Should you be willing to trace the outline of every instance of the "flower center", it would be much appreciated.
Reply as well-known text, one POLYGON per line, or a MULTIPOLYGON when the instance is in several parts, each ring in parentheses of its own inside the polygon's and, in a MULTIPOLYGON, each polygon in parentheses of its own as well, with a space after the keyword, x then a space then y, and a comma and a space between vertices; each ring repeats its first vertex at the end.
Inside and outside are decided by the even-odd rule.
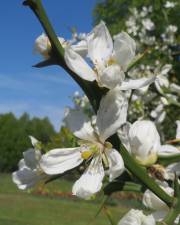
POLYGON ((107 62, 107 67, 113 65, 113 64, 117 64, 117 62, 115 58, 112 57, 111 56, 107 62))
MULTIPOLYGON (((105 154, 105 151, 112 148, 112 144, 108 142, 106 142, 103 144, 99 142, 95 143, 91 143, 87 142, 89 143, 83 143, 81 146, 83 147, 84 146, 87 150, 82 151, 81 153, 81 157, 86 160, 95 155, 102 155, 103 162, 104 161, 108 161, 104 159, 106 158, 105 154)), ((107 164, 107 163, 108 162, 104 163, 107 164)))

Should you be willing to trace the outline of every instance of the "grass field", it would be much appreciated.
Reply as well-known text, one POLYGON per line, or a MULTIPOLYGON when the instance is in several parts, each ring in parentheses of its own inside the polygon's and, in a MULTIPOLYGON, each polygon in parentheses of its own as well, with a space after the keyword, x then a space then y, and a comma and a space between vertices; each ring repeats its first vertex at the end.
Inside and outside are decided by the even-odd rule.
MULTIPOLYGON (((102 211, 96 219, 95 216, 100 206, 100 201, 90 202, 79 200, 75 198, 60 197, 51 195, 51 192, 71 192, 71 183, 64 180, 58 181, 53 182, 47 185, 44 192, 50 192, 50 195, 46 196, 19 191, 16 187, 11 180, 11 176, 6 174, 0 174, 0 225, 107 225, 111 223, 107 219, 105 214, 102 211)), ((111 212, 113 219, 116 225, 120 217, 128 210, 128 205, 119 204, 115 206, 108 206, 108 210, 111 212)))

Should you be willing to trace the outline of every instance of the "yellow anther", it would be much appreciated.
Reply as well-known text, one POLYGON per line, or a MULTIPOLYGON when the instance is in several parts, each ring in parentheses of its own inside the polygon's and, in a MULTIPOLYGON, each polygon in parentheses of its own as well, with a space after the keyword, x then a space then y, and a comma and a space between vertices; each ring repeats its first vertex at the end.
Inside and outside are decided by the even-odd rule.
POLYGON ((115 59, 114 58, 110 58, 107 63, 108 65, 109 66, 110 66, 117 63, 115 59))
POLYGON ((81 153, 81 157, 86 160, 87 159, 91 157, 93 153, 92 151, 84 151, 81 153))

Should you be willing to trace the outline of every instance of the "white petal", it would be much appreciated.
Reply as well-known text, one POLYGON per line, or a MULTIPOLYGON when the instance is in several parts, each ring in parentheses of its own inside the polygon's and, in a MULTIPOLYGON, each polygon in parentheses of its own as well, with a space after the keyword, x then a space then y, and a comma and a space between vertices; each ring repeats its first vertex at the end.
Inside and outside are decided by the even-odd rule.
POLYGON ((96 78, 96 74, 86 62, 83 58, 70 47, 66 47, 65 50, 64 58, 68 67, 74 72, 78 75, 83 79, 90 81, 94 81, 96 78))
POLYGON ((61 174, 71 169, 76 167, 81 164, 83 160, 81 156, 81 148, 63 148, 61 149, 54 149, 43 155, 40 161, 40 165, 44 172, 51 175, 60 174, 61 174))
POLYGON ((180 139, 180 120, 177 120, 176 123, 177 127, 176 132, 176 139, 180 139))
POLYGON ((30 168, 31 169, 36 169, 36 168, 41 157, 41 152, 38 150, 32 149, 30 149, 24 152, 23 153, 24 159, 26 166, 30 168))
POLYGON ((128 80, 124 80, 121 85, 120 88, 122 90, 137 89, 144 87, 148 85, 149 85, 155 81, 156 77, 154 76, 155 77, 146 78, 142 78, 134 80, 130 79, 128 80))
POLYGON ((158 155, 163 155, 161 156, 165 155, 166 156, 167 155, 180 154, 180 151, 178 150, 179 149, 171 145, 164 145, 160 146, 160 147, 158 151, 158 155))
POLYGON ((22 168, 27 167, 24 159, 21 159, 18 164, 18 168, 20 169, 24 169, 22 168))
POLYGON ((82 112, 82 110, 71 109, 67 109, 66 114, 65 112, 65 117, 64 121, 67 127, 73 132, 75 136, 81 139, 91 141, 95 141, 96 139, 94 132, 94 130, 91 124, 91 122, 87 116, 82 112))
POLYGON ((75 183, 72 190, 73 195, 75 195, 81 198, 85 199, 89 199, 95 194, 100 191, 101 187, 102 187, 102 183, 104 176, 104 171, 101 159, 99 157, 95 157, 91 162, 88 168, 85 172, 75 183))
POLYGON ((165 75, 167 75, 170 70, 172 69, 172 65, 170 64, 165 64, 161 69, 161 70, 160 74, 165 75))
POLYGON ((47 36, 44 33, 40 35, 35 41, 35 47, 34 45, 35 52, 37 52, 44 56, 46 58, 50 57, 48 55, 51 48, 51 45, 49 40, 47 36))
POLYGON ((171 83, 170 86, 170 90, 173 92, 177 92, 175 93, 180 94, 180 86, 174 83, 171 83))
POLYGON ((33 147, 37 147, 35 146, 37 145, 39 141, 35 138, 33 136, 29 136, 30 139, 33 147))
MULTIPOLYGON (((168 210, 168 206, 158 197, 152 192, 150 190, 146 190, 143 196, 143 204, 148 208, 156 210, 168 210)), ((167 183, 164 182, 160 184, 160 187, 166 192, 170 195, 173 196, 173 192, 174 192, 172 188, 169 187, 167 183)))
POLYGON ((108 30, 104 22, 102 20, 92 31, 92 32, 88 34, 87 38, 88 48, 88 55, 93 62, 96 63, 101 63, 105 60, 111 56, 113 49, 113 44, 112 39, 108 30))
POLYGON ((153 212, 153 216, 156 221, 162 221, 167 214, 168 212, 168 210, 158 210, 160 211, 153 212))
POLYGON ((77 43, 78 44, 71 45, 71 48, 76 52, 83 57, 83 58, 87 56, 87 41, 86 40, 82 40, 77 43))
POLYGON ((101 140, 104 141, 109 137, 115 133, 122 124, 126 122, 128 104, 126 96, 120 91, 118 87, 117 88, 110 90, 101 100, 99 109, 97 113, 97 126, 101 140))
POLYGON ((106 151, 106 154, 108 158, 109 166, 109 170, 108 172, 109 176, 109 180, 110 182, 121 175, 123 172, 125 168, 124 167, 124 162, 120 154, 117 150, 113 149, 110 149, 106 151))
POLYGON ((110 66, 109 66, 104 70, 102 74, 99 74, 99 78, 101 86, 106 87, 110 89, 111 89, 117 86, 117 85, 121 85, 122 81, 123 81, 125 76, 124 73, 119 66, 120 65, 114 64, 110 66))
POLYGON ((175 174, 178 176, 180 176, 180 163, 175 163, 168 165, 166 168, 166 170, 167 178, 171 180, 174 180, 175 174))
POLYGON ((131 125, 129 122, 127 122, 121 126, 118 130, 118 132, 117 130, 118 136, 122 144, 125 146, 129 153, 131 153, 131 150, 129 140, 129 132, 131 125))
POLYGON ((125 72, 126 70, 128 65, 132 60, 135 56, 136 44, 134 40, 125 32, 122 32, 115 36, 114 37, 114 50, 116 59, 123 69, 125 72))
POLYGON ((168 88, 169 86, 169 80, 163 75, 159 75, 157 76, 156 77, 155 84, 156 88, 160 93, 163 92, 163 88, 168 88))
POLYGON ((13 172, 12 176, 13 182, 17 185, 19 189, 26 190, 24 189, 30 188, 36 185, 37 181, 38 182, 46 176, 44 175, 38 175, 37 171, 29 169, 30 168, 25 168, 21 169, 15 172, 13 172))
POLYGON ((143 160, 147 159, 150 155, 154 153, 155 154, 157 153, 160 146, 160 137, 156 128, 153 122, 147 120, 143 120, 141 121, 137 121, 134 123, 132 125, 129 131, 129 140, 131 148, 131 151, 134 155, 143 160))
POLYGON ((131 209, 128 213, 127 212, 119 222, 118 225, 155 225, 156 223, 152 215, 147 215, 149 216, 144 215, 142 211, 140 210, 131 209))

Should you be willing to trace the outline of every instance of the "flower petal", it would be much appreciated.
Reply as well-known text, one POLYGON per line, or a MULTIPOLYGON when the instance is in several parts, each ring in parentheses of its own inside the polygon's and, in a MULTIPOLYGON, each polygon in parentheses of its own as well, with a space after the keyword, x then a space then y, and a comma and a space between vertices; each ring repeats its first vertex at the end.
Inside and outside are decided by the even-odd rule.
POLYGON ((176 132, 176 139, 180 139, 180 120, 177 120, 176 123, 177 127, 176 132))
POLYGON ((102 21, 88 34, 87 38, 88 48, 88 55, 93 62, 94 63, 101 63, 105 60, 111 56, 113 49, 113 44, 112 39, 108 30, 104 22, 102 21))
POLYGON ((125 146, 129 153, 131 153, 131 150, 129 140, 129 132, 131 125, 129 122, 127 122, 121 126, 118 130, 118 132, 117 130, 118 136, 122 144, 125 146))
POLYGON ((159 210, 155 212, 152 213, 154 214, 152 214, 155 220, 158 221, 162 221, 167 214, 168 212, 168 210, 159 210))
POLYGON ((114 64, 110 66, 109 66, 104 70, 102 74, 99 74, 99 78, 101 86, 106 87, 110 89, 111 89, 117 86, 117 85, 121 85, 122 81, 123 81, 125 76, 124 73, 119 66, 120 65, 114 64))
POLYGON ((23 153, 24 159, 26 166, 33 170, 34 168, 35 170, 41 157, 41 152, 38 150, 32 149, 30 149, 24 152, 23 153))
POLYGON ((83 58, 70 47, 66 47, 65 50, 64 58, 66 63, 69 68, 83 79, 90 81, 94 81, 96 78, 96 74, 86 62, 83 58))
POLYGON ((143 214, 144 213, 140 210, 131 209, 128 213, 125 214, 119 222, 118 225, 154 225, 156 224, 155 220, 151 214, 147 216, 143 214))
POLYGON ((133 80, 131 79, 123 81, 120 87, 120 90, 138 89, 146 86, 149 85, 155 81, 156 77, 157 76, 152 76, 154 77, 146 78, 142 78, 133 80))
POLYGON ((126 70, 128 65, 132 60, 135 56, 136 44, 134 40, 125 32, 122 32, 117 35, 114 36, 114 51, 116 59, 123 69, 125 72, 126 70))
POLYGON ((81 198, 85 199, 89 199, 95 194, 100 191, 100 190, 102 186, 102 182, 104 177, 104 171, 101 159, 99 157, 95 157, 91 162, 88 168, 84 173, 75 183, 72 190, 73 195, 75 195, 81 198))
POLYGON ((165 170, 167 178, 167 179, 174 180, 175 176, 175 173, 179 178, 180 174, 180 163, 173 163, 169 165, 168 165, 165 170))
POLYGON ((81 164, 83 160, 81 156, 81 148, 63 148, 61 149, 54 149, 43 155, 40 161, 40 165, 44 172, 51 175, 57 174, 61 174, 71 169, 76 167, 81 164))
POLYGON ((99 109, 97 113, 97 128, 99 132, 100 140, 104 141, 109 137, 114 134, 121 125, 126 122, 128 104, 127 99, 124 93, 122 93, 119 89, 119 87, 116 87, 108 92, 101 100, 99 109))
MULTIPOLYGON (((143 198, 143 204, 148 208, 156 210, 168 210, 168 206, 158 197, 151 191, 150 190, 146 190, 144 193, 143 198)), ((170 195, 173 196, 173 194, 174 190, 168 186, 169 185, 165 182, 161 182, 160 185, 161 188, 170 195)))
POLYGON ((35 138, 33 136, 29 136, 30 139, 33 147, 37 147, 35 146, 37 145, 39 141, 35 138))
POLYGON ((158 155, 163 155, 161 156, 166 155, 180 154, 180 151, 178 150, 179 149, 171 145, 163 145, 161 146, 160 147, 158 151, 158 155))
POLYGON ((176 93, 180 95, 180 86, 174 83, 171 83, 170 85, 170 89, 171 91, 176 93))
POLYGON ((143 120, 141 121, 137 121, 133 123, 129 131, 129 141, 131 148, 131 150, 132 154, 142 160, 145 160, 153 154, 157 154, 158 150, 160 147, 160 137, 155 125, 154 124, 153 122, 147 120, 143 120))
POLYGON ((71 48, 77 53, 84 58, 85 57, 87 56, 87 41, 86 40, 82 40, 77 43, 78 44, 71 45, 71 48))
POLYGON ((32 170, 29 168, 25 167, 15 172, 13 172, 12 177, 13 182, 17 185, 19 189, 24 190, 32 187, 36 185, 36 183, 37 183, 45 177, 44 173, 43 175, 38 175, 37 172, 38 171, 32 170))
POLYGON ((35 52, 39 53, 46 58, 50 57, 49 56, 49 53, 51 49, 51 44, 46 34, 42 33, 35 41, 35 44, 34 48, 35 52))
POLYGON ((117 150, 113 149, 110 149, 106 151, 106 154, 108 158, 109 166, 108 175, 109 173, 109 180, 110 182, 121 175, 123 172, 125 168, 124 166, 124 162, 120 154, 117 150))
POLYGON ((89 119, 82 111, 82 110, 71 109, 67 109, 66 113, 65 114, 64 123, 65 121, 66 127, 67 127, 73 132, 75 136, 81 139, 91 141, 95 141, 96 139, 94 132, 94 130, 89 119))

